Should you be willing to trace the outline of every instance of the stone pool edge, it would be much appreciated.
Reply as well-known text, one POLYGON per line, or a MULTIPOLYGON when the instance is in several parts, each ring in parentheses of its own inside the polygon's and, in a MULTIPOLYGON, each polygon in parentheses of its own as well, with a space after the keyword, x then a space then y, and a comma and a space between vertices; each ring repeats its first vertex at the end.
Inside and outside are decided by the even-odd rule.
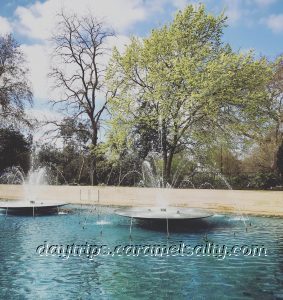
MULTIPOLYGON (((241 213, 249 215, 272 216, 283 217, 283 191, 258 191, 236 190, 173 189, 140 188, 134 187, 96 186, 46 186, 38 186, 34 187, 33 191, 40 200, 66 202, 72 204, 95 204, 111 206, 148 206, 166 203, 171 206, 194 207, 209 209, 214 212, 225 213, 241 213)), ((7 200, 16 200, 23 199, 24 195, 24 188, 20 185, 0 185, 0 199, 7 200)))

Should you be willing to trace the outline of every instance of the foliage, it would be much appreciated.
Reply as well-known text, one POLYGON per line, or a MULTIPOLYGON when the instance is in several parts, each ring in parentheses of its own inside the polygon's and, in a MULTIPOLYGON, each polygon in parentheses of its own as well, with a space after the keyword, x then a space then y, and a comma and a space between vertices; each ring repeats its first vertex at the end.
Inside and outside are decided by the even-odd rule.
POLYGON ((272 103, 272 108, 270 112, 271 122, 272 120, 271 125, 274 132, 275 141, 279 146, 282 140, 282 133, 283 111, 283 56, 279 56, 275 61, 273 64, 273 74, 272 79, 268 86, 271 95, 272 103))
POLYGON ((76 145, 67 144, 61 149, 57 149, 49 145, 43 145, 38 152, 37 157, 37 162, 39 166, 46 166, 49 170, 51 177, 54 178, 54 184, 90 184, 89 170, 88 166, 89 162, 89 158, 82 153, 79 148, 76 147, 76 145))
POLYGON ((19 122, 29 124, 24 112, 26 103, 32 104, 32 94, 30 84, 27 78, 28 70, 26 66, 24 57, 19 45, 11 35, 7 35, 5 36, 0 36, 0 120, 3 124, 9 122, 15 126, 19 122))
POLYGON ((282 182, 281 181, 280 177, 275 173, 273 172, 263 172, 261 173, 257 173, 254 175, 249 176, 249 183, 247 184, 247 188, 260 189, 268 189, 274 187, 282 182))
POLYGON ((282 177, 283 179, 283 143, 282 143, 279 148, 277 154, 277 169, 279 173, 282 177))
MULTIPOLYGON (((91 183, 90 175, 91 169, 91 163, 92 157, 89 152, 85 153, 75 144, 67 144, 61 149, 57 149, 49 145, 43 145, 37 153, 37 165, 47 167, 50 176, 53 180, 52 184, 71 184, 90 185, 91 183)), ((123 160, 115 161, 110 160, 103 154, 102 150, 97 157, 97 172, 99 180, 97 184, 122 185, 134 185, 139 182, 140 178, 141 178, 138 172, 132 172, 133 169, 140 169, 139 160, 135 161, 135 157, 127 156, 123 160)), ((98 147, 98 148, 103 149, 103 147, 98 147)))
MULTIPOLYGON (((231 145, 238 136, 255 138, 268 121, 267 112, 270 106, 270 99, 267 94, 266 86, 270 79, 272 73, 268 62, 264 59, 256 60, 251 52, 247 54, 234 53, 229 45, 223 44, 221 39, 226 18, 222 15, 216 17, 206 13, 204 6, 195 9, 191 4, 183 12, 179 12, 172 23, 161 28, 153 30, 150 36, 144 39, 133 38, 122 55, 116 48, 113 53, 112 61, 108 71, 108 81, 111 88, 117 92, 111 101, 110 109, 112 114, 111 127, 112 131, 109 135, 109 144, 130 148, 141 139, 151 139, 146 142, 147 148, 159 141, 159 151, 162 155, 163 163, 163 173, 166 181, 172 180, 171 172, 173 157, 186 148, 193 148, 199 144, 217 145, 221 140, 230 141, 231 145), (141 135, 140 128, 149 134, 141 135)), ((142 140, 139 144, 145 144, 142 140)))
POLYGON ((242 170, 242 161, 238 158, 238 154, 236 153, 234 149, 231 149, 231 146, 226 144, 219 144, 221 145, 210 147, 208 147, 202 154, 202 163, 209 166, 214 170, 218 170, 219 172, 225 176, 229 176, 239 174, 242 170))
POLYGON ((276 168, 276 160, 277 144, 273 135, 269 135, 254 144, 246 157, 242 159, 242 168, 241 168, 243 172, 268 172, 266 173, 273 172, 276 168))
POLYGON ((0 173, 2 173, 4 169, 14 166, 19 166, 24 172, 28 172, 30 160, 29 162, 31 147, 31 139, 26 137, 18 131, 11 128, 1 128, 0 131, 0 173))

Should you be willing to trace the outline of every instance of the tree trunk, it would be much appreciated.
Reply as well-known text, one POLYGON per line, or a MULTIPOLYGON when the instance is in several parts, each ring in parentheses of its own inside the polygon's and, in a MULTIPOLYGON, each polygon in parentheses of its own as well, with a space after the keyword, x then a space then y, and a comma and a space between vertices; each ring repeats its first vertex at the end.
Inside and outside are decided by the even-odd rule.
POLYGON ((167 176, 166 178, 167 172, 167 161, 168 157, 167 142, 166 129, 164 120, 162 120, 161 127, 161 139, 162 157, 163 162, 162 171, 162 187, 165 187, 167 183, 167 176))

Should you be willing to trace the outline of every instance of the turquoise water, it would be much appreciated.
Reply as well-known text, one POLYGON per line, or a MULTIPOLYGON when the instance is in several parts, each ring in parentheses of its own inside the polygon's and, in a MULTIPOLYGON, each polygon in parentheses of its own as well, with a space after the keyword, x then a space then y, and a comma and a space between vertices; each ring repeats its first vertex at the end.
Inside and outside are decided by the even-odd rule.
POLYGON ((240 217, 232 215, 216 215, 208 219, 206 223, 181 232, 171 232, 168 242, 165 230, 150 230, 134 223, 132 229, 132 240, 129 233, 130 220, 115 215, 112 208, 73 207, 70 213, 50 216, 32 217, 0 215, 0 299, 196 299, 283 299, 283 241, 282 218, 273 218, 253 217, 245 220, 248 227, 247 233, 240 217), (43 245, 45 241, 50 245, 60 244, 65 245, 78 244, 105 245, 111 249, 118 245, 176 244, 199 245, 209 242, 221 245, 264 245, 267 250, 267 256, 228 256, 223 259, 212 256, 153 256, 99 255, 91 260, 84 255, 64 259, 56 255, 40 255, 36 250, 39 245, 43 245))

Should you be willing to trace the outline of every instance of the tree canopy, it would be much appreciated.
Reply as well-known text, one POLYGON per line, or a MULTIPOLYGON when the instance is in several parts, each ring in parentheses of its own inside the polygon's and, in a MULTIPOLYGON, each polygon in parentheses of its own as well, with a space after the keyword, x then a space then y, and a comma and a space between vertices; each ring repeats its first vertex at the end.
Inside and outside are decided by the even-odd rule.
MULTIPOLYGON (((112 114, 109 142, 113 148, 117 148, 132 145, 140 138, 141 132, 136 127, 143 127, 147 132, 149 127, 158 133, 159 151, 162 155, 164 180, 170 181, 172 162, 174 155, 185 148, 196 149, 198 144, 214 145, 220 142, 235 142, 240 137, 255 138, 259 132, 268 122, 268 114, 271 104, 267 89, 267 85, 272 75, 272 70, 266 58, 256 59, 252 52, 245 54, 232 51, 231 47, 222 41, 223 30, 225 26, 226 18, 223 14, 216 16, 208 14, 203 5, 196 8, 190 4, 184 11, 178 13, 172 23, 152 31, 149 37, 143 39, 133 38, 123 54, 114 49, 112 60, 108 70, 109 86, 117 92, 111 100, 110 110, 112 114)), ((151 142, 156 142, 156 135, 151 142)))
POLYGON ((29 168, 29 163, 30 163, 29 159, 31 150, 31 140, 26 138, 18 131, 11 128, 1 128, 0 131, 0 173, 5 169, 9 167, 15 166, 19 166, 25 172, 27 172, 29 168))

